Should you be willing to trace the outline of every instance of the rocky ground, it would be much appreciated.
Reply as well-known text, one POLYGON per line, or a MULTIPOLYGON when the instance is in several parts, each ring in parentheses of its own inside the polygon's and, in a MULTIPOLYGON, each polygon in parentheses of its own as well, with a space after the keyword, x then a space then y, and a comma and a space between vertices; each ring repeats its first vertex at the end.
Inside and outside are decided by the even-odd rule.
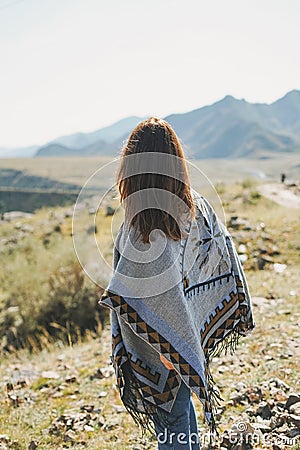
MULTIPOLYGON (((212 436, 209 444, 208 428, 203 421, 202 407, 199 401, 195 398, 202 449, 228 449, 233 450, 266 449, 273 450, 300 449, 300 389, 299 380, 300 346, 300 317, 299 302, 300 298, 299 259, 299 210, 284 208, 261 198, 257 191, 245 188, 237 191, 232 190, 222 194, 226 202, 227 224, 232 233, 245 268, 252 294, 253 312, 257 329, 248 337, 243 339, 234 354, 229 354, 213 359, 211 370, 223 398, 218 410, 219 437, 212 436)), ((157 446, 154 438, 149 435, 143 437, 120 401, 110 360, 110 335, 108 324, 97 338, 91 336, 84 342, 67 346, 57 343, 38 353, 29 353, 25 349, 2 357, 0 368, 0 449, 31 450, 56 450, 67 448, 98 450, 154 450, 157 446)))
MULTIPOLYGON (((2 365, 0 405, 4 414, 1 420, 0 449, 61 449, 70 447, 96 449, 156 449, 155 441, 150 436, 143 438, 125 411, 119 399, 112 368, 109 362, 110 347, 109 326, 104 329, 101 338, 72 347, 57 349, 52 352, 44 351, 40 354, 29 356, 24 352, 20 352, 2 365)), ((219 439, 215 439, 208 445, 208 429, 203 424, 201 404, 195 399, 196 408, 198 412, 200 437, 203 441, 202 449, 245 449, 259 448, 276 450, 290 448, 296 449, 300 439, 300 390, 297 384, 300 341, 299 335, 300 315, 282 299, 259 298, 253 298, 253 306, 257 324, 256 335, 246 338, 234 355, 225 355, 212 361, 212 370, 224 400, 218 409, 218 420, 221 433, 219 439), (266 321, 272 322, 272 330, 264 330, 266 321), (277 308, 284 320, 278 320, 277 308)))

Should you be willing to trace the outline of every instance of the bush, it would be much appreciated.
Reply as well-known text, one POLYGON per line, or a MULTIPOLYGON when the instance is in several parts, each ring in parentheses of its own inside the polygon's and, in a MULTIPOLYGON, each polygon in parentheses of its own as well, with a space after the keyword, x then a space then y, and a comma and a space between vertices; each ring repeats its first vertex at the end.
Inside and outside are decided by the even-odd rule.
POLYGON ((88 333, 99 333, 108 315, 107 309, 101 308, 97 305, 102 289, 91 282, 85 275, 75 255, 71 238, 60 233, 53 233, 49 235, 49 244, 44 245, 44 233, 33 234, 21 239, 17 238, 1 249, 1 259, 6 262, 0 274, 0 349, 11 350, 25 347, 31 350, 38 350, 52 342, 59 340, 70 344, 78 341, 88 333))
POLYGON ((100 332, 107 317, 107 310, 96 306, 102 290, 86 280, 79 264, 75 262, 67 267, 61 267, 51 274, 48 280, 48 291, 44 297, 37 299, 35 291, 29 298, 27 289, 19 298, 9 297, 0 315, 0 337, 4 351, 26 347, 32 350, 39 350, 50 342, 58 340, 71 344, 81 339, 88 331, 96 333, 100 332))

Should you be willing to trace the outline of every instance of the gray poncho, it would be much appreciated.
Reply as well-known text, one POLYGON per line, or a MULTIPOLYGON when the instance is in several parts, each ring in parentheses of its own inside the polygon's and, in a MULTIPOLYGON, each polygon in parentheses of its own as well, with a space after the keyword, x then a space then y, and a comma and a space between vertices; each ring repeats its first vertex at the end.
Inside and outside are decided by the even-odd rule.
POLYGON ((205 198, 192 190, 197 215, 185 225, 186 236, 178 241, 167 238, 158 229, 150 234, 150 244, 143 243, 134 230, 123 223, 116 238, 114 250, 114 274, 99 303, 111 308, 112 360, 122 401, 135 420, 144 427, 149 427, 151 418, 158 408, 166 412, 170 411, 181 383, 186 383, 204 405, 204 416, 212 431, 216 430, 214 412, 220 397, 209 368, 211 358, 227 348, 234 349, 240 337, 246 335, 254 328, 249 293, 244 274, 230 235, 205 198), (174 369, 168 370, 160 360, 160 354, 173 364, 174 369))

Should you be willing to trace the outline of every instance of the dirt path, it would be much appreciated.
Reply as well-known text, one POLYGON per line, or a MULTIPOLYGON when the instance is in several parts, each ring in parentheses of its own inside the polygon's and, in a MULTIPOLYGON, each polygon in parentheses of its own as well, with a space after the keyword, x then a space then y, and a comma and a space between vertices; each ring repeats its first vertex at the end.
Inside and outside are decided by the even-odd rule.
POLYGON ((300 191, 299 195, 295 194, 292 187, 290 188, 283 184, 275 183, 270 184, 264 184, 259 187, 259 192, 266 197, 274 201, 280 205, 284 206, 288 208, 300 208, 300 191))

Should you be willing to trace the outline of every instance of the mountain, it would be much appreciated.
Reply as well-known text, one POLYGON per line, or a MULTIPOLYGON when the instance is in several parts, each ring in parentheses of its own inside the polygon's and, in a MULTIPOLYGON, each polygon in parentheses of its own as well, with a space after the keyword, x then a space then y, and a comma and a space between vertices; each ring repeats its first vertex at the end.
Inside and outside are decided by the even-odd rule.
POLYGON ((123 141, 142 118, 132 116, 121 120, 109 126, 90 133, 78 133, 58 138, 42 147, 37 150, 35 156, 55 157, 60 156, 90 156, 114 154, 119 150, 123 141))
POLYGON ((21 147, 14 148, 4 147, 0 147, 0 158, 24 158, 31 157, 35 156, 35 154, 38 148, 38 146, 28 146, 30 147, 25 147, 19 148, 21 147))
POLYGON ((166 120, 170 123, 195 158, 234 157, 259 156, 267 152, 283 152, 300 151, 300 136, 297 132, 300 127, 300 91, 292 91, 281 99, 269 105, 265 104, 253 104, 228 96, 216 103, 184 114, 167 115, 166 120))
POLYGON ((38 149, 35 155, 37 157, 55 157, 78 156, 91 156, 95 155, 106 154, 111 151, 109 144, 102 140, 98 140, 97 142, 87 145, 82 148, 74 148, 65 146, 58 143, 51 143, 38 149))
MULTIPOLYGON (((165 119, 171 124, 183 143, 187 155, 198 159, 224 157, 232 158, 243 157, 268 158, 276 153, 300 152, 300 90, 293 90, 278 100, 270 104, 260 103, 250 103, 242 99, 237 99, 229 95, 215 103, 186 113, 169 115, 165 119)), ((36 150, 36 156, 81 156, 104 155, 117 155, 130 132, 142 118, 132 116, 90 133, 77 133, 67 136, 59 137, 46 145, 36 150)), ((18 153, 22 154, 21 148, 18 153)), ((8 154, 6 149, 6 158, 8 154)))
POLYGON ((300 90, 293 90, 287 94, 282 98, 273 103, 272 106, 273 115, 277 122, 275 125, 276 127, 277 123, 279 127, 284 127, 288 131, 299 138, 300 134, 300 90))
POLYGON ((45 156, 57 157, 68 156, 80 155, 79 150, 77 149, 73 149, 66 146, 59 144, 51 143, 49 144, 44 146, 38 149, 35 155, 36 157, 45 156))
POLYGON ((40 147, 34 146, 22 148, 14 148, 0 147, 0 158, 5 158, 41 156, 71 156, 109 154, 113 153, 119 149, 121 143, 142 118, 134 116, 130 116, 111 125, 89 133, 83 133, 81 132, 69 135, 59 137, 40 147))
MULTIPOLYGON (((300 152, 300 91, 295 90, 288 93, 283 97, 271 104, 257 103, 252 104, 243 99, 239 100, 229 95, 216 103, 182 114, 172 114, 165 118, 172 126, 182 141, 187 154, 197 159, 205 158, 270 157, 275 153, 282 152, 300 152)), ((81 133, 81 141, 77 141, 79 147, 85 138, 85 144, 81 148, 76 150, 76 154, 89 155, 115 155, 130 132, 141 118, 135 117, 129 117, 110 126, 85 135, 84 139, 81 133)), ((68 144, 69 147, 73 145, 79 135, 72 135, 67 143, 66 137, 58 138, 57 142, 68 144)), ((50 157, 50 151, 46 148, 42 153, 50 157)), ((62 150, 60 155, 66 155, 68 151, 62 150)))
POLYGON ((117 140, 121 136, 130 132, 142 118, 134 116, 130 116, 115 123, 109 126, 105 127, 93 132, 87 133, 79 133, 73 134, 66 136, 60 137, 49 143, 56 143, 64 145, 67 147, 76 149, 85 147, 96 143, 100 141, 106 141, 107 143, 111 143, 117 140))

